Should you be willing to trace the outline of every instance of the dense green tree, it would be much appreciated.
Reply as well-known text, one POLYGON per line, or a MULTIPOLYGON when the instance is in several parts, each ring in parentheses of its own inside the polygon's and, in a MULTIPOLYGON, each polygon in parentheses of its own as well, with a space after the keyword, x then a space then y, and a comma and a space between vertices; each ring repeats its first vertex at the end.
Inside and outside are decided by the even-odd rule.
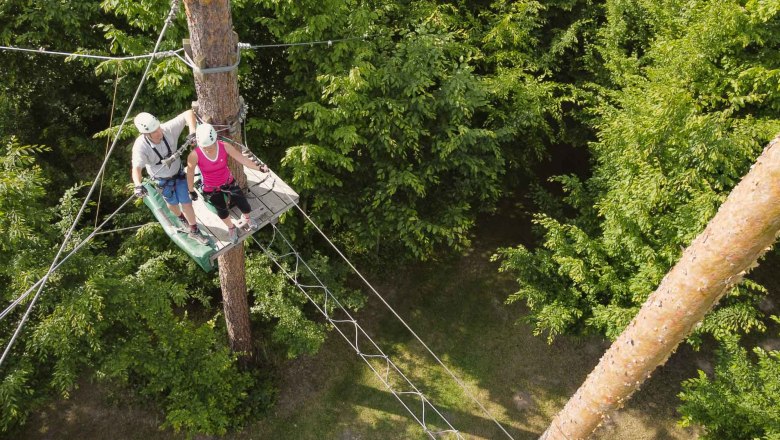
POLYGON ((333 43, 331 49, 290 48, 288 52, 290 93, 279 106, 276 121, 255 121, 253 126, 265 129, 288 147, 283 163, 290 170, 292 183, 308 200, 315 217, 346 232, 346 238, 357 251, 389 247, 401 248, 418 258, 428 258, 440 244, 460 248, 468 243, 467 231, 473 225, 475 212, 491 207, 498 195, 504 161, 493 131, 479 127, 487 109, 486 90, 473 71, 478 50, 469 43, 467 34, 458 28, 458 10, 453 6, 420 1, 411 3, 321 2, 267 3, 274 8, 274 17, 268 20, 269 29, 281 39, 292 42, 366 36, 363 40, 333 43))
MULTIPOLYGON (((739 2, 687 2, 686 14, 670 15, 673 1, 661 8, 648 8, 638 13, 640 28, 653 30, 652 38, 637 31, 627 32, 627 14, 614 12, 623 2, 606 2, 612 14, 595 49, 600 51, 620 90, 601 89, 595 124, 599 139, 588 147, 593 157, 592 176, 584 181, 573 175, 556 177, 566 193, 565 205, 534 218, 544 235, 541 247, 532 250, 522 247, 501 250, 502 268, 517 274, 520 290, 509 301, 525 300, 532 310, 529 317, 538 333, 547 333, 550 338, 567 331, 592 330, 616 337, 677 259, 681 251, 706 224, 733 185, 744 174, 764 144, 780 127, 774 115, 778 93, 759 78, 773 78, 777 73, 768 60, 776 58, 777 5, 750 3, 744 8, 739 2), (638 48, 653 40, 643 51, 638 48)), ((760 311, 755 306, 764 288, 748 280, 736 287, 718 309, 709 315, 699 330, 719 334, 764 329, 760 311)))
POLYGON ((718 354, 718 359, 713 376, 708 376, 704 371, 699 371, 698 376, 685 381, 680 397, 684 403, 678 408, 683 417, 683 425, 699 424, 705 428, 702 439, 774 439, 780 437, 780 351, 766 351, 757 347, 752 350, 752 354, 738 343, 737 338, 727 338, 718 354))
MULTIPOLYGON (((159 228, 148 226, 125 243, 125 251, 114 254, 104 251, 105 242, 96 242, 73 256, 69 262, 53 275, 23 330, 1 368, 2 382, 0 427, 4 431, 24 421, 27 414, 44 397, 50 394, 68 395, 84 370, 94 369, 96 377, 121 382, 144 395, 157 398, 166 410, 166 425, 187 431, 219 433, 238 422, 248 409, 244 405, 252 379, 237 370, 233 357, 212 328, 214 323, 197 324, 174 313, 189 300, 207 300, 200 291, 172 279, 171 272, 182 258, 168 251, 151 258, 143 251, 148 241, 165 243, 159 228)), ((0 173, 3 189, 0 222, 4 231, 0 251, 6 260, 0 276, 8 282, 1 295, 6 305, 43 274, 61 236, 70 225, 81 200, 75 197, 77 187, 66 192, 58 206, 47 209, 42 202, 46 180, 32 159, 38 148, 20 146, 12 140, 5 145, 0 173), (49 219, 56 221, 53 229, 47 224, 49 219)), ((3 320, 0 344, 6 346, 27 303, 25 302, 3 320)), ((83 239, 87 232, 82 228, 75 234, 74 243, 83 239)))

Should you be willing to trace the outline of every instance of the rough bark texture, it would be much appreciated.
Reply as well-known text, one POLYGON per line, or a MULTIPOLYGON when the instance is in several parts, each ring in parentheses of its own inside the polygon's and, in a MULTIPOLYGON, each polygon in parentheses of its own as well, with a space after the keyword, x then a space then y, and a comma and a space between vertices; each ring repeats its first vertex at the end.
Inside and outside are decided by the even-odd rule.
POLYGON ((650 296, 637 315, 601 359, 599 363, 541 437, 542 440, 587 438, 613 410, 618 409, 655 369, 666 361, 678 345, 713 306, 748 271, 774 242, 780 230, 780 155, 780 139, 775 138, 764 151, 750 171, 734 189, 706 228, 684 252, 680 260, 663 279, 655 292, 650 296))
MULTIPOLYGON (((237 38, 232 28, 229 0, 184 0, 189 27, 193 61, 199 68, 212 68, 235 64, 237 51, 237 38)), ((246 364, 252 351, 252 345, 245 273, 245 259, 243 247, 237 246, 218 258, 219 271, 228 336, 232 351, 243 352, 242 361, 246 364)), ((234 121, 239 112, 240 105, 237 78, 237 70, 222 73, 195 75, 195 85, 199 106, 197 112, 200 118, 215 125, 227 125, 234 121)), ((246 178, 240 165, 229 157, 229 163, 232 173, 241 186, 245 186, 246 178)), ((227 131, 219 131, 220 135, 242 142, 240 130, 231 136, 227 131)), ((219 130, 224 127, 215 127, 219 130)))

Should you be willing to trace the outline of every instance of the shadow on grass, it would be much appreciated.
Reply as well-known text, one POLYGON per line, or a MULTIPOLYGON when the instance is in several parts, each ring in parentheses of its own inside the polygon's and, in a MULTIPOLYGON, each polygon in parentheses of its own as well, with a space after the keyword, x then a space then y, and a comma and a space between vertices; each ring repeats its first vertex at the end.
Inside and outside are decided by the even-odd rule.
MULTIPOLYGON (((436 406, 440 413, 456 429, 463 434, 488 438, 508 438, 492 420, 475 414, 448 407, 436 406)), ((393 414, 410 419, 409 413, 389 391, 383 391, 364 385, 357 385, 358 392, 366 398, 367 402, 355 403, 360 406, 367 406, 374 410, 381 411, 388 414, 393 414)), ((427 409, 425 416, 426 423, 431 431, 443 430, 447 428, 446 423, 436 414, 427 409)), ((514 439, 537 438, 539 433, 507 426, 503 426, 514 439)), ((420 406, 419 401, 415 402, 404 399, 406 404, 413 410, 418 418, 423 418, 419 410, 420 406)))

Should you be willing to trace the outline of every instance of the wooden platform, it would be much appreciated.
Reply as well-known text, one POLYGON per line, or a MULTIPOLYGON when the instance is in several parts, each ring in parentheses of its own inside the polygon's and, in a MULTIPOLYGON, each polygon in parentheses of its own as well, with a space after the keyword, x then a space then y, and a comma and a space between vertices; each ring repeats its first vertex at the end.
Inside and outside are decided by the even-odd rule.
MULTIPOLYGON (((283 213, 292 208, 299 198, 298 194, 273 172, 264 173, 244 167, 247 178, 247 188, 244 189, 244 193, 253 210, 250 215, 257 223, 260 229, 270 223, 276 223, 283 213)), ((249 237, 256 230, 249 232, 239 228, 238 243, 233 244, 228 241, 228 233, 227 226, 207 204, 201 194, 197 201, 193 201, 193 205, 199 226, 204 233, 213 241, 212 248, 216 251, 210 257, 215 266, 217 257, 249 237)), ((239 224, 242 215, 238 207, 233 207, 230 213, 231 218, 235 224, 239 224)))

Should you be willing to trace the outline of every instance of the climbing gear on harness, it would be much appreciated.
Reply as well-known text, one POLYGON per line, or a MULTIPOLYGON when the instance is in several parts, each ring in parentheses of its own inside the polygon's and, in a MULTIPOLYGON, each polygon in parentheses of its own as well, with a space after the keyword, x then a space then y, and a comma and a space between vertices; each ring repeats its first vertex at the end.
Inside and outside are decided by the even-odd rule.
POLYGON ((147 189, 142 185, 139 185, 134 187, 134 195, 138 198, 142 198, 149 194, 148 193, 147 189))
POLYGON ((217 135, 215 130, 211 124, 202 124, 197 128, 196 133, 197 145, 200 147, 208 147, 214 144, 217 139, 217 135))
POLYGON ((167 150, 166 156, 164 157, 160 153, 151 143, 149 139, 145 136, 145 140, 147 144, 158 157, 160 159, 156 165, 166 164, 165 165, 170 167, 171 158, 173 158, 172 150, 166 138, 163 136, 162 140, 166 146, 167 150))
POLYGON ((142 112, 137 115, 134 119, 135 125, 141 134, 147 134, 151 133, 155 131, 159 128, 160 124, 159 120, 154 116, 146 112, 142 112))

